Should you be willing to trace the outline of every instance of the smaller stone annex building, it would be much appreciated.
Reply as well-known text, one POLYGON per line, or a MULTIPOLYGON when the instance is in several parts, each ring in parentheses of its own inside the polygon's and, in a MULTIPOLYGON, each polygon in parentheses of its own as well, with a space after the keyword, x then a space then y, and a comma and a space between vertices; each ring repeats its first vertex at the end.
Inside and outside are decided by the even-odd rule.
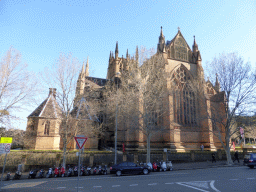
MULTIPOLYGON (((204 71, 202 65, 202 58, 194 37, 192 49, 191 49, 179 29, 174 38, 170 41, 166 41, 161 26, 161 30, 157 47, 157 54, 163 55, 164 59, 162 66, 168 75, 167 79, 163 79, 166 84, 166 91, 168 95, 166 99, 168 102, 168 118, 162 120, 161 122, 169 127, 164 133, 159 133, 152 137, 151 150, 162 150, 164 147, 171 151, 182 151, 199 150, 202 143, 206 149, 214 151, 222 147, 220 142, 214 134, 216 123, 213 119, 218 116, 225 122, 225 94, 221 90, 217 76, 214 86, 209 80, 205 82, 204 75, 204 71), (189 89, 187 85, 188 80, 193 80, 197 80, 202 91, 199 96, 195 91, 189 89), (190 99, 186 99, 189 94, 190 99), (207 118, 201 118, 206 116, 207 113, 207 118)), ((57 149, 61 148, 61 140, 58 133, 59 129, 59 119, 61 116, 61 111, 56 102, 54 89, 50 89, 49 97, 28 117, 27 130, 34 131, 34 137, 31 137, 31 143, 28 148, 41 149, 57 149)), ((83 97, 87 100, 91 98, 101 99, 103 89, 108 81, 114 81, 120 77, 124 71, 128 71, 135 66, 141 70, 146 66, 141 67, 138 63, 139 55, 137 46, 136 52, 134 57, 129 56, 127 49, 126 58, 119 56, 118 43, 116 43, 115 53, 110 52, 107 76, 107 78, 103 79, 89 76, 89 64, 87 59, 86 69, 83 63, 81 72, 77 81, 75 104, 76 108, 83 97)), ((127 126, 126 136, 118 137, 118 148, 121 149, 123 143, 128 151, 146 150, 146 137, 138 130, 130 132, 127 126)), ((98 138, 93 138, 92 145, 87 145, 87 148, 94 149, 102 147, 114 147, 114 141, 115 123, 112 123, 104 137, 98 138)), ((108 121, 107 114, 98 114, 98 118, 101 123, 108 121)), ((124 128, 120 126, 118 128, 118 135, 122 135, 124 128)), ((222 136, 225 137, 223 129, 221 130, 222 136)), ((75 147, 74 142, 71 146, 75 147)))
POLYGON ((26 132, 28 133, 29 131, 29 137, 26 137, 25 144, 25 148, 31 149, 42 150, 59 150, 60 148, 60 139, 59 130, 61 121, 60 121, 62 113, 60 108, 56 100, 56 89, 52 88, 49 89, 49 94, 47 98, 28 116, 26 132))

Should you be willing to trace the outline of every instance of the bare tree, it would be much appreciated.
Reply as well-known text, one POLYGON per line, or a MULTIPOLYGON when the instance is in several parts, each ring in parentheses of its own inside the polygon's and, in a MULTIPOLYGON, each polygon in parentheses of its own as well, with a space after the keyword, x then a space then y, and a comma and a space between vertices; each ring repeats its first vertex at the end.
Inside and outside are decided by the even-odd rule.
MULTIPOLYGON (((212 123, 213 127, 212 132, 218 139, 221 143, 226 153, 227 159, 227 164, 233 164, 230 153, 230 149, 232 145, 230 141, 232 135, 237 133, 238 129, 235 125, 236 121, 235 118, 244 114, 250 114, 253 110, 255 106, 256 92, 256 77, 252 70, 249 62, 245 62, 237 53, 232 53, 226 54, 224 53, 214 58, 211 62, 207 64, 210 70, 208 74, 217 74, 222 92, 218 94, 224 99, 224 103, 220 106, 221 105, 215 105, 215 102, 212 102, 212 108, 210 112, 211 114, 208 112, 204 118, 210 119, 212 123)), ((191 83, 192 86, 196 84, 195 82, 191 83)), ((200 97, 199 100, 204 101, 200 97)), ((214 101, 214 97, 212 100, 214 101)))
POLYGON ((31 105, 33 99, 37 88, 37 81, 35 77, 32 73, 28 71, 27 64, 22 61, 22 56, 20 52, 11 46, 3 57, 0 63, 0 124, 9 125, 11 119, 16 119, 15 112, 19 111, 24 110, 31 105))
MULTIPOLYGON (((163 120, 165 115, 167 115, 168 111, 166 107, 166 95, 168 92, 166 88, 166 75, 164 70, 165 62, 166 62, 164 58, 161 54, 152 55, 152 50, 147 54, 152 56, 149 59, 145 58, 143 65, 139 68, 137 63, 132 60, 129 62, 130 70, 121 72, 120 83, 116 82, 112 87, 107 94, 109 100, 107 101, 108 105, 112 110, 112 117, 117 116, 118 121, 117 122, 119 129, 124 132, 129 131, 139 131, 139 138, 145 135, 147 146, 147 162, 150 162, 150 145, 152 136, 159 132, 163 132, 167 129, 168 125, 164 125, 163 120), (110 103, 112 103, 112 107, 110 107, 110 103)), ((147 50, 142 49, 144 55, 147 55, 145 52, 147 50)), ((141 142, 145 142, 143 139, 141 142)), ((125 137, 123 133, 123 137, 125 137)))
MULTIPOLYGON (((61 139, 63 143, 63 166, 67 165, 66 164, 66 159, 67 147, 77 134, 82 134, 89 135, 100 130, 100 125, 93 120, 85 117, 94 113, 94 117, 98 108, 94 100, 90 101, 83 102, 84 97, 76 97, 77 81, 79 75, 85 71, 80 71, 81 67, 81 65, 77 58, 73 57, 71 53, 67 54, 61 53, 55 64, 53 65, 51 69, 46 69, 44 75, 44 79, 47 85, 51 87, 56 87, 57 89, 56 99, 62 111, 62 118, 58 121, 60 121, 60 128, 59 132, 61 139), (90 104, 90 111, 86 110, 90 104)), ((86 79, 82 79, 83 83, 86 79)), ((81 87, 82 91, 85 87, 81 87)))
POLYGON ((67 146, 77 132, 77 125, 76 120, 72 117, 71 113, 73 109, 75 95, 76 85, 77 80, 79 72, 81 66, 77 58, 74 58, 71 53, 67 54, 61 53, 55 63, 52 65, 51 69, 46 68, 43 77, 44 80, 49 87, 53 87, 57 88, 57 92, 56 97, 58 103, 62 111, 62 117, 59 121, 60 127, 59 133, 63 143, 63 167, 66 163, 66 158, 67 146))

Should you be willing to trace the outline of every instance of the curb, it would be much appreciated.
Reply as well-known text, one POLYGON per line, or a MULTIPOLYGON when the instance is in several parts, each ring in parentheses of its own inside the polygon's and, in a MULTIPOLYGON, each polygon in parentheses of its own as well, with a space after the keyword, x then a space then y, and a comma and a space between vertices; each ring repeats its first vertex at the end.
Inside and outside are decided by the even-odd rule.
MULTIPOLYGON (((234 164, 236 165, 230 165, 232 166, 223 164, 221 165, 215 165, 202 167, 188 168, 173 168, 173 170, 169 172, 183 170, 190 170, 205 169, 211 168, 226 167, 241 167, 245 165, 240 165, 234 164)), ((34 179, 28 179, 28 176, 29 172, 24 172, 26 173, 22 174, 21 178, 17 180, 33 180, 42 179, 37 177, 34 179)), ((3 180, 3 181, 7 181, 5 179, 6 175, 4 175, 3 180)), ((9 181, 18 181, 16 180, 10 179, 9 181)), ((13 175, 13 173, 11 177, 12 179, 13 175)), ((110 175, 109 173, 108 175, 110 175)))
POLYGON ((228 165, 213 165, 215 166, 203 167, 189 168, 177 168, 175 169, 174 167, 173 171, 184 170, 189 170, 204 169, 212 168, 225 167, 241 167, 244 165, 230 165, 232 166, 228 165))

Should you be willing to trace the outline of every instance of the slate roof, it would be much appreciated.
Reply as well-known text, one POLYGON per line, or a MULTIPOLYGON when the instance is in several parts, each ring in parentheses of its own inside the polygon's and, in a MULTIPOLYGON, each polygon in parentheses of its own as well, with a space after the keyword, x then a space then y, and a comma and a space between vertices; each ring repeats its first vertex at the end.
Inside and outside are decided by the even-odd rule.
POLYGON ((83 119, 91 120, 92 121, 99 122, 99 121, 98 117, 94 114, 90 108, 90 107, 85 98, 83 97, 82 97, 79 102, 79 106, 75 106, 71 112, 71 114, 73 117, 77 117, 79 115, 82 115, 83 119), (79 111, 79 114, 78 113, 79 111))
POLYGON ((225 92, 224 91, 217 93, 217 94, 212 96, 210 99, 212 102, 224 102, 225 100, 225 92))
POLYGON ((27 117, 36 117, 53 118, 61 118, 62 114, 61 108, 59 106, 55 98, 51 93, 31 114, 27 117))
POLYGON ((86 77, 86 79, 90 81, 95 83, 96 84, 100 86, 105 86, 105 84, 108 83, 106 82, 110 80, 106 79, 105 79, 93 77, 86 77))

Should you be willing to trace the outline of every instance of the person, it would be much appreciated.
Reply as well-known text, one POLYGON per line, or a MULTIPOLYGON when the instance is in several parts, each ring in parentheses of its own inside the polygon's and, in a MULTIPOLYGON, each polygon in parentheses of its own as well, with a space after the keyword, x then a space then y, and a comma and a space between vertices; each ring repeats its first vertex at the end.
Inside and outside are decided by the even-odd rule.
POLYGON ((236 151, 234 155, 234 159, 235 158, 233 162, 235 162, 237 160, 239 164, 238 151, 236 151))
POLYGON ((202 143, 201 147, 201 151, 205 150, 204 149, 204 145, 202 143))
POLYGON ((216 164, 216 162, 215 153, 212 153, 212 164, 214 160, 216 164))

